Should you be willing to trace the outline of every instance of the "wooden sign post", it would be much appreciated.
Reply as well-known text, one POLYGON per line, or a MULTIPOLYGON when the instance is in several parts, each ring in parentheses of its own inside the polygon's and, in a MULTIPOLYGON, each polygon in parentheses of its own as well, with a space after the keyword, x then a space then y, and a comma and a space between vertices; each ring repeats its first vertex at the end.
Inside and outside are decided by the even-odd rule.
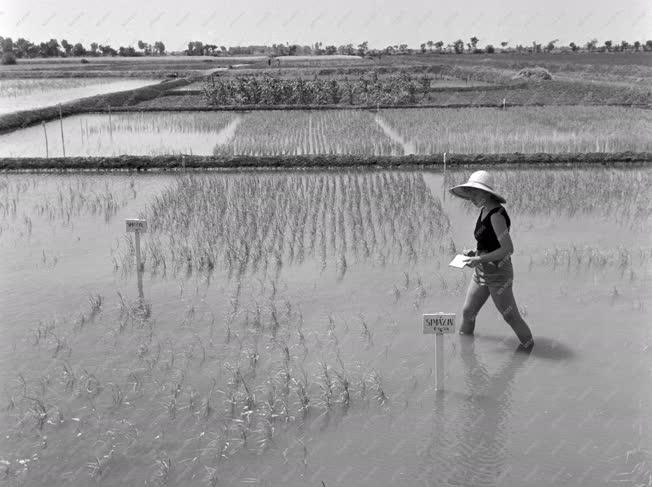
POLYGON ((143 266, 141 261, 140 242, 140 232, 144 233, 147 232, 147 221, 140 219, 126 219, 126 231, 135 233, 136 260, 138 271, 142 270, 143 266))
POLYGON ((140 232, 147 233, 147 221, 142 219, 126 219, 126 231, 129 233, 135 233, 135 242, 136 260, 138 284, 139 297, 143 299, 142 273, 144 269, 144 266, 141 260, 140 237, 140 232))
POLYGON ((455 329, 455 313, 437 313, 433 314, 423 314, 423 334, 435 334, 435 390, 440 391, 444 390, 444 334, 454 333, 455 329))

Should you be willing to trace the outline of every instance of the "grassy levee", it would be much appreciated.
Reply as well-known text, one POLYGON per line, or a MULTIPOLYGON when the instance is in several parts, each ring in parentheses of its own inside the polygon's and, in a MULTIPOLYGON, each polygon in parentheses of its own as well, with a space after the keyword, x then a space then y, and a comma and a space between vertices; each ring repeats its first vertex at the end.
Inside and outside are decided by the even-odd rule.
MULTIPOLYGON (((200 156, 192 155, 136 156, 45 158, 0 158, 0 171, 77 170, 135 170, 220 169, 293 168, 333 168, 356 167, 381 168, 404 167, 443 167, 443 154, 431 154, 427 155, 383 156, 330 155, 274 156, 200 156)), ((627 164, 652 163, 652 152, 591 152, 587 153, 535 153, 475 154, 446 154, 446 166, 531 164, 536 166, 567 164, 627 164)))
MULTIPOLYGON (((197 80, 191 77, 172 81, 164 81, 157 84, 131 90, 127 90, 77 99, 73 101, 61 104, 61 115, 65 117, 70 115, 108 110, 108 106, 115 107, 132 106, 144 101, 156 98, 169 89, 185 86, 197 80)), ((59 105, 10 113, 0 117, 0 134, 55 119, 60 116, 59 105)))

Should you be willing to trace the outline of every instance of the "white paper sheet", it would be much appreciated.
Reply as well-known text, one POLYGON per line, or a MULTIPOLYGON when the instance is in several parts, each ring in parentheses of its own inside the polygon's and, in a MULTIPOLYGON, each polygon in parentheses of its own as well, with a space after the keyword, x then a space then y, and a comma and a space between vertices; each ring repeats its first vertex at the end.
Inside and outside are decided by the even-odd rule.
POLYGON ((454 258, 448 265, 454 267, 458 268, 462 268, 466 265, 464 261, 468 258, 462 254, 457 254, 454 258))

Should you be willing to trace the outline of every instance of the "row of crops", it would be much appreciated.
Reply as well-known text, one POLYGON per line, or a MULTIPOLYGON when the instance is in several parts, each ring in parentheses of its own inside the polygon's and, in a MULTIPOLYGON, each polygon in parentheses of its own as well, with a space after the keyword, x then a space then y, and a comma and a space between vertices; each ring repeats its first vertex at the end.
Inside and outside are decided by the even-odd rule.
POLYGON ((399 105, 416 103, 418 99, 426 96, 431 89, 432 78, 425 74, 419 77, 405 73, 379 78, 378 73, 374 71, 369 74, 352 79, 345 77, 341 79, 335 78, 327 80, 316 76, 312 79, 295 78, 287 79, 270 76, 256 77, 238 77, 234 79, 220 78, 206 81, 203 86, 203 93, 206 100, 210 105, 324 105, 331 104, 364 105, 377 103, 399 105))
POLYGON ((298 111, 208 112, 154 112, 75 115, 64 119, 0 135, 0 157, 34 157, 192 154, 227 156, 268 156, 330 154, 399 156, 408 154, 465 153, 525 153, 652 152, 652 111, 619 107, 562 106, 556 107, 445 109, 411 109, 298 111))
MULTIPOLYGON (((275 274, 286 264, 318 261, 324 270, 327 261, 336 260, 338 274, 346 273, 347 261, 372 260, 382 263, 404 259, 415 262, 440 250, 438 245, 448 245, 450 238, 450 223, 440 204, 419 174, 339 174, 335 176, 328 174, 299 175, 280 178, 250 175, 242 178, 200 177, 191 176, 180 179, 153 201, 147 216, 152 232, 143 255, 151 269, 176 269, 206 271, 225 267, 230 275, 240 275, 259 272, 275 274)), ((133 264, 132 250, 128 247, 121 257, 120 267, 129 269, 133 264)))

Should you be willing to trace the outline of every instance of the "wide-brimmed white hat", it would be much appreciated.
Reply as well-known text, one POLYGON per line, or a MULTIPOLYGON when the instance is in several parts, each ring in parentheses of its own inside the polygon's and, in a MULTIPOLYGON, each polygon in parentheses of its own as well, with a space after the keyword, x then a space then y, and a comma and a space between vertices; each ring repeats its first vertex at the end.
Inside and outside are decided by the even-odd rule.
POLYGON ((492 175, 483 170, 480 170, 475 172, 471 175, 466 183, 454 187, 449 190, 454 195, 465 199, 469 199, 469 195, 465 193, 464 188, 473 188, 480 189, 489 193, 496 197, 501 203, 506 203, 506 200, 494 190, 494 181, 492 175))

